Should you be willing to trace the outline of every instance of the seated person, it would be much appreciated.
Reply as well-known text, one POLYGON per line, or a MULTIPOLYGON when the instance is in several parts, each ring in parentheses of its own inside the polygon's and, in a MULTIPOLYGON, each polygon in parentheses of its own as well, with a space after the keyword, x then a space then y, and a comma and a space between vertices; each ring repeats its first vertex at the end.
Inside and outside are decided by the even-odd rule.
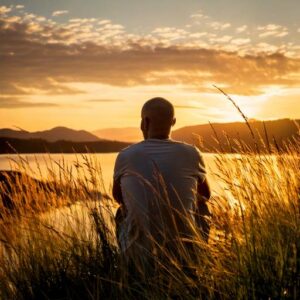
POLYGON ((117 228, 117 236, 121 252, 127 257, 142 259, 145 253, 155 253, 155 247, 167 247, 171 244, 176 247, 177 238, 188 238, 192 235, 193 228, 191 222, 198 223, 204 239, 208 239, 209 226, 205 221, 204 215, 209 215, 206 202, 210 197, 210 189, 208 184, 204 162, 201 154, 196 147, 169 139, 171 128, 176 122, 173 105, 168 101, 162 98, 152 98, 144 104, 141 114, 141 129, 145 140, 128 147, 120 152, 116 160, 114 172, 113 196, 120 205, 116 218, 117 228), (195 211, 200 214, 195 219, 195 211))

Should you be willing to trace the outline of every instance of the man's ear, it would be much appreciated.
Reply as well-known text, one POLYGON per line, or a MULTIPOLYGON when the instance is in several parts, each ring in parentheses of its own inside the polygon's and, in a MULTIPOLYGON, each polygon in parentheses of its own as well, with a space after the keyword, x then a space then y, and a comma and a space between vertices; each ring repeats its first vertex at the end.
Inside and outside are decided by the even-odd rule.
POLYGON ((144 119, 142 118, 140 123, 140 127, 141 131, 144 131, 144 119))
POLYGON ((173 127, 176 123, 176 118, 173 118, 172 125, 173 127))
POLYGON ((144 128, 147 132, 148 131, 150 124, 150 119, 147 117, 146 117, 142 120, 144 120, 144 128))
POLYGON ((150 118, 145 117, 143 118, 142 118, 140 126, 140 128, 144 133, 144 131, 148 131, 149 127, 150 120, 148 119, 150 118))

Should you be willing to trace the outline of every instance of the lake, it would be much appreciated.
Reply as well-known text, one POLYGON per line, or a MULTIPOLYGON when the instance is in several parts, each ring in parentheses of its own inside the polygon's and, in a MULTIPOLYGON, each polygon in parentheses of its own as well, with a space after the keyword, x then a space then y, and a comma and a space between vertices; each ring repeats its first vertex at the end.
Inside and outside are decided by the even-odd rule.
MULTIPOLYGON (((118 153, 106 153, 104 154, 87 154, 83 155, 79 154, 34 154, 12 155, 0 155, 0 170, 18 170, 22 170, 28 174, 38 179, 47 179, 49 174, 49 169, 59 173, 60 166, 64 164, 64 169, 72 166, 72 177, 76 177, 78 171, 73 167, 77 162, 84 164, 87 158, 93 161, 98 161, 100 165, 99 172, 102 172, 103 181, 107 191, 111 189, 114 164, 118 153)), ((56 209, 40 214, 38 217, 43 224, 55 229, 60 232, 68 233, 70 235, 75 235, 83 240, 87 240, 91 238, 89 234, 93 234, 93 222, 90 215, 90 207, 97 207, 99 210, 99 204, 91 202, 78 202, 73 205, 56 209)), ((208 177, 212 190, 212 194, 219 193, 224 187, 215 175, 217 172, 215 161, 216 154, 205 153, 203 154, 207 169, 208 177)), ((36 220, 34 219, 32 224, 27 220, 25 227, 22 223, 12 223, 11 232, 15 232, 9 236, 15 242, 20 242, 23 238, 26 240, 30 231, 31 225, 36 231, 36 220)), ((5 230, 7 231, 11 226, 6 225, 5 230)), ((116 206, 110 211, 115 212, 116 206)), ((0 253, 4 253, 0 246, 0 253)), ((108 224, 112 224, 110 221, 108 224)))
MULTIPOLYGON (((101 171, 106 191, 110 191, 112 183, 113 171, 115 161, 118 153, 101 153, 99 154, 44 154, 0 155, 0 170, 20 170, 38 179, 49 179, 49 169, 58 174, 61 166, 63 165, 64 169, 69 168, 72 178, 76 178, 78 170, 73 166, 79 163, 84 165, 87 159, 93 162, 97 161, 99 164, 99 174, 101 171)), ((88 203, 84 202, 78 202, 70 206, 53 209, 36 217, 41 221, 42 229, 45 225, 56 230, 71 235, 75 235, 83 240, 89 240, 94 233, 93 224, 90 213, 91 206, 99 209, 100 206, 95 202, 89 201, 88 203)), ((216 155, 211 153, 202 153, 207 167, 208 179, 210 183, 213 195, 224 190, 220 181, 215 175, 217 172, 217 168, 215 162, 216 155)), ((31 231, 30 229, 33 225, 33 230, 37 230, 36 218, 31 222, 26 221, 26 226, 23 225, 23 222, 19 223, 12 222, 11 226, 6 225, 5 230, 9 229, 15 234, 10 234, 11 242, 23 243, 22 239, 26 240, 31 231)), ((108 217, 106 219, 109 227, 113 226, 108 217)), ((117 207, 112 207, 110 212, 114 213, 117 207)), ((0 246, 0 253, 4 253, 0 246)))
MULTIPOLYGON (((117 153, 101 153, 97 154, 83 154, 85 155, 77 154, 32 154, 12 155, 0 154, 0 170, 12 170, 19 169, 23 161, 23 165, 22 169, 28 174, 39 179, 47 179, 48 170, 51 169, 58 173, 60 166, 64 164, 64 168, 74 166, 77 162, 84 163, 84 157, 85 157, 94 161, 98 161, 101 168, 99 166, 99 172, 102 172, 102 176, 106 190, 110 190, 112 183, 113 172, 114 164, 116 159, 117 153)), ((221 186, 219 181, 215 175, 218 172, 214 160, 217 154, 209 153, 202 153, 206 164, 208 177, 213 193, 220 191, 221 186)), ((74 178, 77 175, 73 167, 74 174, 74 178)))

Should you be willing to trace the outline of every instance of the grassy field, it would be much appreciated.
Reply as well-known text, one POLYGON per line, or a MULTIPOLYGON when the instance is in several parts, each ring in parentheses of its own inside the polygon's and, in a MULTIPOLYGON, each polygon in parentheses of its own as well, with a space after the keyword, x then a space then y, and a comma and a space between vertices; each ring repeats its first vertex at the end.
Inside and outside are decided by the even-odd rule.
MULTIPOLYGON (((117 206, 105 190, 98 161, 87 156, 83 156, 83 162, 76 161, 72 167, 61 164, 58 172, 54 172, 53 162, 49 161, 48 180, 44 185, 25 176, 21 176, 5 185, 1 184, 0 214, 0 299, 295 299, 299 299, 300 281, 299 273, 300 263, 300 188, 299 181, 300 159, 300 134, 281 148, 273 141, 269 141, 266 131, 266 142, 256 140, 254 150, 235 140, 228 140, 228 144, 241 154, 234 156, 222 153, 216 155, 217 175, 226 188, 209 200, 212 216, 209 220, 211 227, 208 243, 203 240, 201 232, 189 218, 185 219, 194 235, 188 239, 176 239, 176 249, 156 245, 155 252, 149 253, 150 268, 141 267, 139 255, 134 261, 125 261, 119 251, 115 238, 114 214, 117 206), (7 199, 12 199, 13 206, 7 204, 7 199)), ((21 158, 17 161, 20 171, 27 171, 31 165, 21 158)), ((242 114, 252 136, 254 136, 246 117, 242 114)))
MULTIPOLYGON (((299 156, 300 144, 298 136, 294 142, 287 145, 284 153, 273 147, 272 154, 266 152, 258 153, 236 144, 243 153, 235 158, 225 154, 219 154, 216 158, 219 179, 229 187, 219 195, 209 200, 212 213, 210 238, 207 245, 196 228, 192 243, 197 256, 192 258, 185 250, 185 241, 178 241, 179 258, 165 249, 161 249, 162 255, 154 257, 154 271, 150 274, 144 274, 129 264, 124 264, 114 240, 113 216, 116 205, 108 199, 99 199, 99 194, 88 192, 102 189, 97 163, 86 158, 85 163, 73 167, 77 170, 81 169, 81 176, 76 181, 72 177, 71 172, 62 166, 60 174, 54 175, 49 167, 49 181, 54 186, 66 187, 59 195, 51 189, 39 189, 33 181, 26 181, 10 191, 16 202, 17 211, 1 207, 2 217, 0 224, 1 259, 0 268, 0 294, 2 299, 166 299, 170 298, 187 299, 299 299, 299 251, 300 247, 299 188, 299 156), (59 219, 53 219, 52 206, 62 206, 70 201, 76 194, 76 199, 86 200, 80 204, 84 209, 73 209, 74 205, 60 212, 59 219), (65 219, 61 226, 56 226, 60 219, 65 219)), ((19 169, 26 168, 26 162, 22 161, 19 169)))

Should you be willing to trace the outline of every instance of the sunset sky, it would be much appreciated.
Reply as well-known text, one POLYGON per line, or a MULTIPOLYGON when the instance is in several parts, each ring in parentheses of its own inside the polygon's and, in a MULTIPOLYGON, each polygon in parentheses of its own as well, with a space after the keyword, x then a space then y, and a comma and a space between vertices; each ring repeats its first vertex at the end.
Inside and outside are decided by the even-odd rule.
POLYGON ((60 125, 78 129, 94 130, 101 128, 139 126, 140 107, 148 99, 159 95, 168 99, 176 106, 177 127, 210 122, 228 122, 242 119, 234 108, 212 85, 221 87, 232 96, 250 118, 263 119, 290 118, 300 118, 300 0, 294 0, 153 0, 62 0, 0 0, 0 128, 17 126, 29 130, 42 130, 60 125))

